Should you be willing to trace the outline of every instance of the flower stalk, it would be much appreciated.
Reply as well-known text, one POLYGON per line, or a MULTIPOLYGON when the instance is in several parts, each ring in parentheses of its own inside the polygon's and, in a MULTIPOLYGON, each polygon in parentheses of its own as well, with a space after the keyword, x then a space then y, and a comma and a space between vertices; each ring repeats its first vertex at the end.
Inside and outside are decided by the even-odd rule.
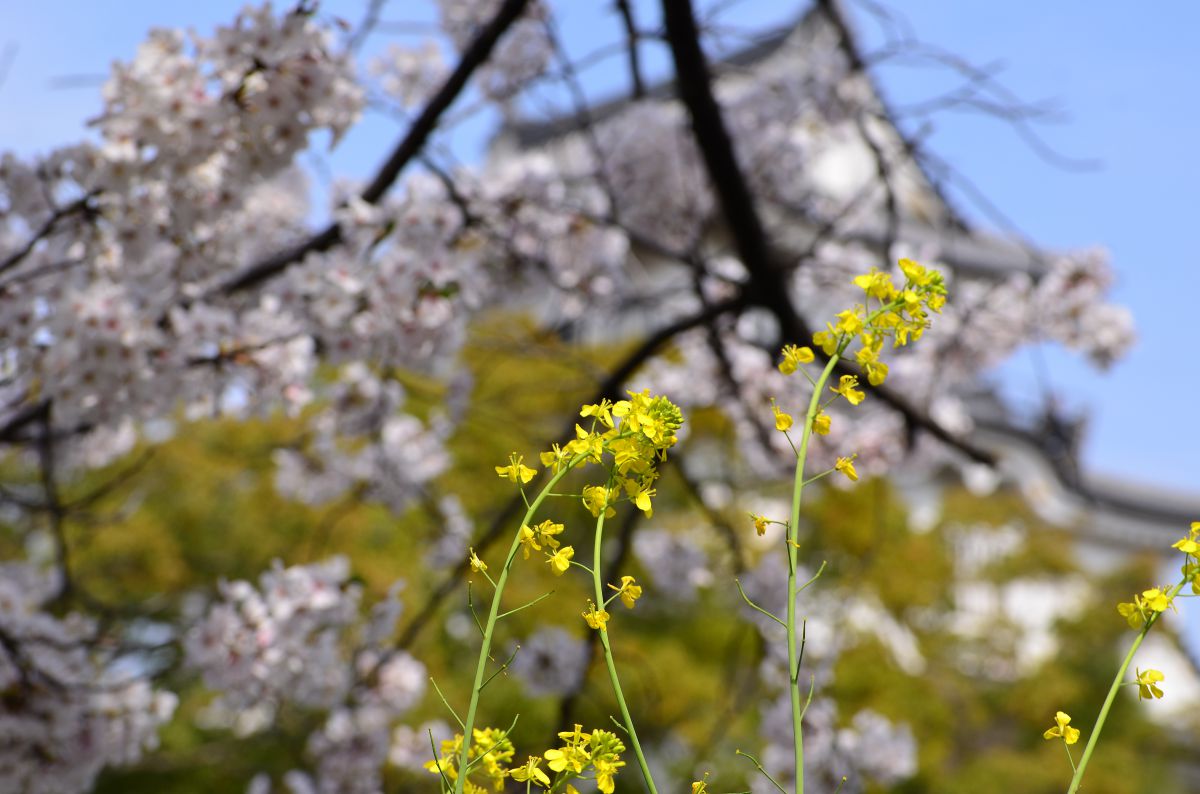
MULTIPOLYGON (((658 793, 638 738, 633 719, 628 708, 620 682, 606 625, 599 630, 599 637, 609 678, 621 715, 623 725, 626 731, 648 791, 652 794, 658 793)), ((592 570, 593 586, 597 605, 603 605, 605 597, 601 575, 602 545, 604 524, 606 515, 605 511, 600 511, 595 524, 594 551, 592 570)))
MULTIPOLYGON (((529 505, 511 544, 503 566, 494 583, 494 591, 483 633, 483 638, 467 712, 463 725, 463 737, 458 769, 465 770, 469 767, 471 742, 479 701, 485 682, 485 675, 495 628, 500 616, 500 605, 512 565, 521 546, 522 528, 530 524, 541 504, 563 477, 584 459, 585 455, 577 455, 556 472, 529 505)), ((457 776, 454 789, 455 794, 463 794, 467 776, 464 771, 457 776)))
MULTIPOLYGON (((1144 624, 1132 643, 1114 678, 1088 739, 1079 762, 1075 767, 1067 794, 1075 794, 1080 789, 1083 777, 1100 735, 1106 722, 1112 705, 1120 688, 1124 684, 1128 669, 1147 634, 1158 621, 1162 614, 1162 610, 1153 610, 1145 619, 1144 624)), ((1172 601, 1185 585, 1191 581, 1191 577, 1185 575, 1183 579, 1168 592, 1167 602, 1172 601)))

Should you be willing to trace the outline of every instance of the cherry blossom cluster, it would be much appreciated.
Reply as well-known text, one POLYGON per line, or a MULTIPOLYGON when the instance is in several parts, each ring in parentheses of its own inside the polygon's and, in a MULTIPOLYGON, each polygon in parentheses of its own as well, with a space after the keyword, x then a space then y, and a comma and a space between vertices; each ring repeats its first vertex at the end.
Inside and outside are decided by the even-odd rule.
MULTIPOLYGON (((223 582, 219 587, 220 598, 183 639, 187 663, 201 672, 205 684, 219 694, 206 715, 212 725, 222 720, 240 732, 253 732, 270 726, 278 709, 289 705, 326 712, 325 721, 309 736, 307 750, 314 762, 313 771, 292 770, 284 781, 295 792, 376 792, 380 788, 379 776, 392 746, 392 730, 398 718, 416 705, 424 695, 427 677, 424 665, 407 653, 390 650, 389 644, 401 613, 398 584, 372 608, 365 622, 360 615, 361 588, 351 581, 347 560, 337 556, 325 562, 285 568, 279 563, 261 576, 257 587, 246 581, 223 582)), ((251 790, 269 790, 269 781, 257 778, 251 790)))
POLYGON ((58 149, 28 164, 6 154, 0 162, 0 248, 7 256, 0 280, 3 358, 14 376, 3 383, 7 405, 50 403, 55 426, 71 431, 161 416, 184 404, 210 414, 227 410, 231 388, 262 401, 301 402, 312 367, 312 341, 269 295, 220 306, 206 298, 228 275, 299 236, 306 206, 302 179, 291 165, 314 131, 325 130, 336 140, 358 117, 363 96, 348 60, 332 51, 328 38, 303 7, 277 16, 268 5, 246 11, 209 39, 165 30, 155 30, 130 63, 116 65, 104 91, 105 108, 95 122, 101 141, 58 149))
POLYGON ((61 592, 61 577, 22 563, 0 564, 0 692, 5 693, 0 718, 0 776, 6 789, 27 792, 81 792, 89 790, 103 767, 133 764, 158 745, 157 730, 172 717, 177 700, 175 695, 152 686, 146 661, 134 654, 118 655, 110 645, 101 642, 96 621, 74 612, 57 618, 46 607, 61 592))
MULTIPOLYGON (((858 710, 844 727, 840 726, 837 704, 830 698, 814 698, 805 714, 805 783, 821 790, 828 787, 858 794, 872 786, 885 787, 894 786, 912 777, 917 772, 917 744, 910 729, 868 709, 858 710)), ((766 742, 761 758, 764 767, 780 782, 794 780, 794 769, 789 700, 783 696, 766 708, 760 726, 760 732, 766 742)))

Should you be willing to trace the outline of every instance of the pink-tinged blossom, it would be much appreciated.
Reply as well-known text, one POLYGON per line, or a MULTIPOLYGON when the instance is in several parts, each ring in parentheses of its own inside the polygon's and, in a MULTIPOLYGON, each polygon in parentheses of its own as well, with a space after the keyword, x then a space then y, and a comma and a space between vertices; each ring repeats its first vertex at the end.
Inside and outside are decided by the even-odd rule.
POLYGON ((74 612, 61 618, 43 610, 63 585, 59 579, 22 563, 0 564, 0 690, 7 693, 0 716, 0 782, 5 790, 51 794, 89 791, 104 767, 133 764, 158 745, 158 729, 172 717, 177 701, 176 695, 154 688, 143 663, 119 664, 119 660, 103 649, 95 622, 74 612))
POLYGON ((330 707, 344 699, 352 683, 352 672, 345 663, 342 634, 357 619, 361 588, 349 582, 349 568, 345 558, 335 558, 325 563, 284 568, 278 563, 260 577, 259 588, 245 581, 222 582, 219 587, 220 599, 185 637, 185 651, 189 665, 200 671, 207 686, 218 693, 222 702, 232 709, 248 709, 264 701, 272 703, 288 701, 311 707, 330 707))

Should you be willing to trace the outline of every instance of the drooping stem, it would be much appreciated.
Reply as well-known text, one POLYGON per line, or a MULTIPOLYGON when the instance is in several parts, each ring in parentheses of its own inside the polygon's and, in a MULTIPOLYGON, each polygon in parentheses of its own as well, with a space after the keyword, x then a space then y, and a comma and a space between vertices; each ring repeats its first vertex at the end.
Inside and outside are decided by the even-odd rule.
MULTIPOLYGON (((1075 794, 1080 788, 1083 776, 1108 716, 1110 710, 1135 655, 1146 636, 1161 616, 1162 612, 1155 612, 1147 618, 1143 627, 1134 640, 1116 674, 1090 734, 1082 755, 1070 783, 1067 794, 1075 794)), ((1191 580, 1184 578, 1170 592, 1168 598, 1172 601, 1184 586, 1191 580)))
POLYGON ((465 784, 474 724, 481 692, 484 685, 487 663, 490 658, 490 649, 496 624, 499 618, 500 605, 511 567, 520 547, 521 529, 531 522, 541 504, 563 477, 583 460, 584 456, 580 455, 570 461, 550 479, 530 504, 515 534, 503 566, 497 579, 486 622, 468 709, 464 724, 462 747, 458 766, 459 772, 455 784, 455 794, 463 794, 465 784))
MULTIPOLYGON (((640 744, 633 721, 624 697, 610 643, 607 628, 600 628, 599 636, 609 677, 627 734, 648 790, 653 794, 657 794, 657 790, 640 744)), ((605 599, 601 574, 602 567, 601 562, 603 531, 606 511, 602 509, 596 521, 592 570, 596 609, 602 609, 605 599)), ((613 484, 610 479, 609 488, 613 484)))

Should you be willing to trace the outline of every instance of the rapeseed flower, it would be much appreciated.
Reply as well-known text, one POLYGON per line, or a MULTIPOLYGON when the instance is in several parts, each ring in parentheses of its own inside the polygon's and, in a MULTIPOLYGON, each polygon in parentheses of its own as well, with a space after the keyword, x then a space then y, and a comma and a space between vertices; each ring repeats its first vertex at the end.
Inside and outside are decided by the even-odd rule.
POLYGON ((1070 726, 1071 717, 1063 711, 1057 711, 1055 718, 1055 726, 1045 731, 1043 737, 1048 740, 1060 736, 1067 745, 1071 745, 1076 743, 1080 736, 1080 731, 1076 728, 1070 726))
POLYGON ((1160 671, 1153 669, 1148 669, 1144 671, 1136 670, 1136 680, 1139 690, 1139 699, 1158 699, 1162 698, 1164 694, 1162 689, 1156 685, 1165 679, 1164 674, 1160 671))

